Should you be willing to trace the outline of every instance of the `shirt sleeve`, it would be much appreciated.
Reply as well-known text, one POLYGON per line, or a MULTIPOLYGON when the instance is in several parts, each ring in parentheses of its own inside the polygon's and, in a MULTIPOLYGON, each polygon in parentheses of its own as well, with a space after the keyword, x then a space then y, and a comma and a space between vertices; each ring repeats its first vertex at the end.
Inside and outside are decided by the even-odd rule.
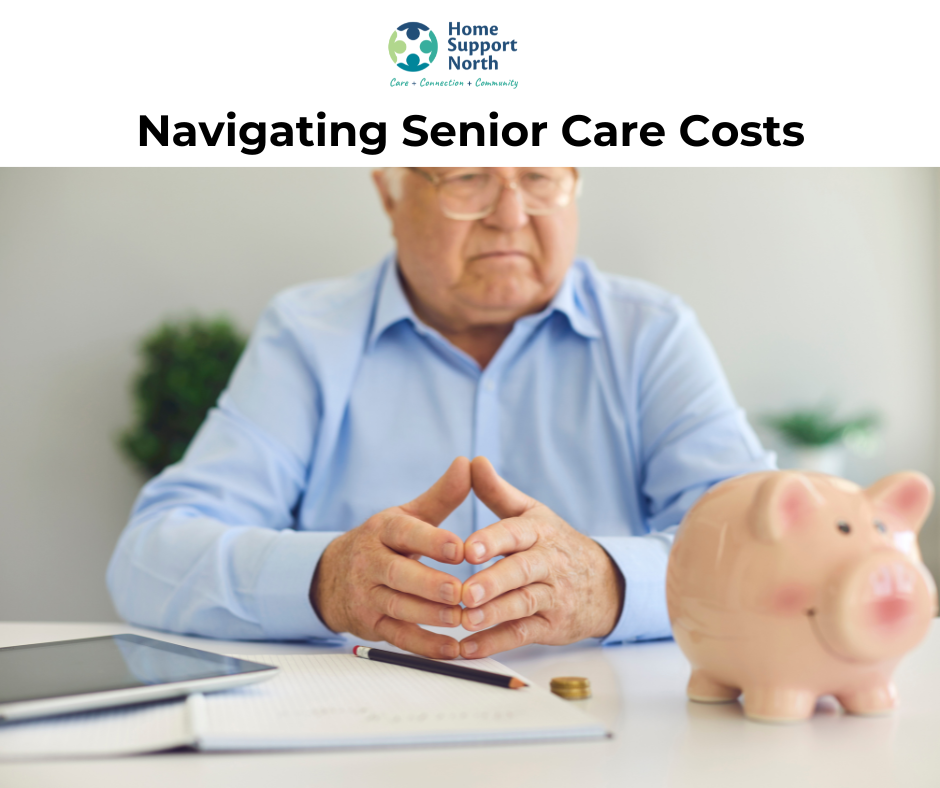
POLYGON ((626 584, 621 618, 603 643, 644 640, 671 637, 671 629, 666 606, 665 581, 669 552, 682 517, 704 492, 717 483, 736 475, 775 468, 775 455, 764 450, 736 402, 714 351, 690 308, 673 298, 668 309, 656 309, 632 345, 630 355, 633 360, 630 395, 637 438, 644 520, 641 535, 594 537, 620 569, 626 584))
POLYGON ((131 623, 164 630, 233 639, 312 639, 337 637, 317 616, 309 602, 309 587, 322 551, 338 533, 294 530, 294 510, 302 494, 321 417, 318 385, 291 328, 287 308, 276 300, 261 318, 224 394, 199 430, 181 462, 165 470, 143 487, 109 565, 107 583, 118 613, 131 623))

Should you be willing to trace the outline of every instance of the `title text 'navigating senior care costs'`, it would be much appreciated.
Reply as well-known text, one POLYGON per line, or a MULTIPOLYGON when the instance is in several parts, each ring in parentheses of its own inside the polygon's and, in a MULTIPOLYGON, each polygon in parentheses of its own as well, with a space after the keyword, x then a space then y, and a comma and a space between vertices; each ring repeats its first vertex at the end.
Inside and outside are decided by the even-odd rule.
MULTIPOLYGON (((386 148, 386 121, 369 121, 359 125, 346 121, 327 121, 325 111, 316 114, 316 123, 302 115, 297 121, 260 122, 256 121, 236 122, 236 112, 227 112, 227 121, 210 122, 179 120, 171 125, 169 116, 163 114, 157 124, 146 115, 139 115, 139 146, 146 147, 152 141, 163 147, 239 147, 242 154, 257 155, 269 147, 331 147, 361 145, 360 153, 379 156, 386 148)), ((534 121, 529 125, 516 121, 504 122, 495 111, 488 113, 489 121, 436 122, 427 129, 428 117, 413 113, 402 120, 404 135, 400 143, 407 147, 422 147, 429 142, 439 147, 540 146, 543 135, 548 133, 549 122, 534 121)), ((706 115, 690 115, 680 123, 679 136, 690 147, 716 146, 726 148, 730 146, 792 148, 804 144, 801 122, 780 123, 771 115, 762 121, 752 120, 739 125, 728 121, 713 123, 706 115)), ((580 148, 591 145, 598 147, 661 146, 666 138, 666 127, 657 122, 622 122, 594 121, 586 115, 571 115, 561 125, 561 137, 567 145, 580 148)))

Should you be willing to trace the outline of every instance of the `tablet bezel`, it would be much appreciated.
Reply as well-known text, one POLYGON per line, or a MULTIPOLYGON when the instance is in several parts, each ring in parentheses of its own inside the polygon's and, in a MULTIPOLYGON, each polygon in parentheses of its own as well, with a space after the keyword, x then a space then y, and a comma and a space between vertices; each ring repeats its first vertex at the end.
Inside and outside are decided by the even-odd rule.
POLYGON ((199 658, 211 663, 223 659, 235 659, 252 669, 234 674, 225 674, 188 680, 88 692, 39 699, 0 703, 0 725, 8 722, 120 706, 151 702, 185 696, 197 692, 204 693, 213 692, 266 680, 278 673, 277 667, 180 645, 136 634, 123 634, 30 644, 0 648, 0 652, 15 649, 41 648, 87 641, 123 639, 154 648, 199 658))

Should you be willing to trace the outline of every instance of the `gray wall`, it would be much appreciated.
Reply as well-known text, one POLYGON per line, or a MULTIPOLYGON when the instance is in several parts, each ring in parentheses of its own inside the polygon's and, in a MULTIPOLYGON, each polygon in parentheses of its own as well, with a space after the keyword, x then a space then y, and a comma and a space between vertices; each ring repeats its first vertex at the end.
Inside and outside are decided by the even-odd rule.
MULTIPOLYGON (((226 312, 248 331, 271 294, 297 281, 346 273, 371 265, 391 247, 388 229, 364 169, 111 170, 0 170, 0 619, 103 620, 115 618, 103 581, 106 563, 141 481, 115 449, 115 436, 132 418, 128 390, 137 339, 166 316, 226 312)), ((937 481, 937 408, 940 211, 936 170, 826 170, 610 169, 584 171, 581 248, 604 269, 650 279, 682 295, 697 311, 723 362, 740 401, 753 415, 828 398, 851 409, 877 407, 887 418, 880 449, 873 457, 851 459, 847 475, 864 483, 904 466, 925 470, 937 481)), ((921 541, 935 574, 940 557, 935 523, 921 541)))

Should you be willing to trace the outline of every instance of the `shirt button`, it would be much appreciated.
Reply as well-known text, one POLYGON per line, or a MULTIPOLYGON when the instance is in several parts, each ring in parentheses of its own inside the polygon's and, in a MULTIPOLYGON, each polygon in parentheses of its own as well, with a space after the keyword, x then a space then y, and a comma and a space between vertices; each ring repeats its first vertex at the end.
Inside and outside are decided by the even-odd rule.
POLYGON ((496 387, 494 382, 491 380, 486 380, 483 384, 484 389, 489 392, 494 391, 496 387))

